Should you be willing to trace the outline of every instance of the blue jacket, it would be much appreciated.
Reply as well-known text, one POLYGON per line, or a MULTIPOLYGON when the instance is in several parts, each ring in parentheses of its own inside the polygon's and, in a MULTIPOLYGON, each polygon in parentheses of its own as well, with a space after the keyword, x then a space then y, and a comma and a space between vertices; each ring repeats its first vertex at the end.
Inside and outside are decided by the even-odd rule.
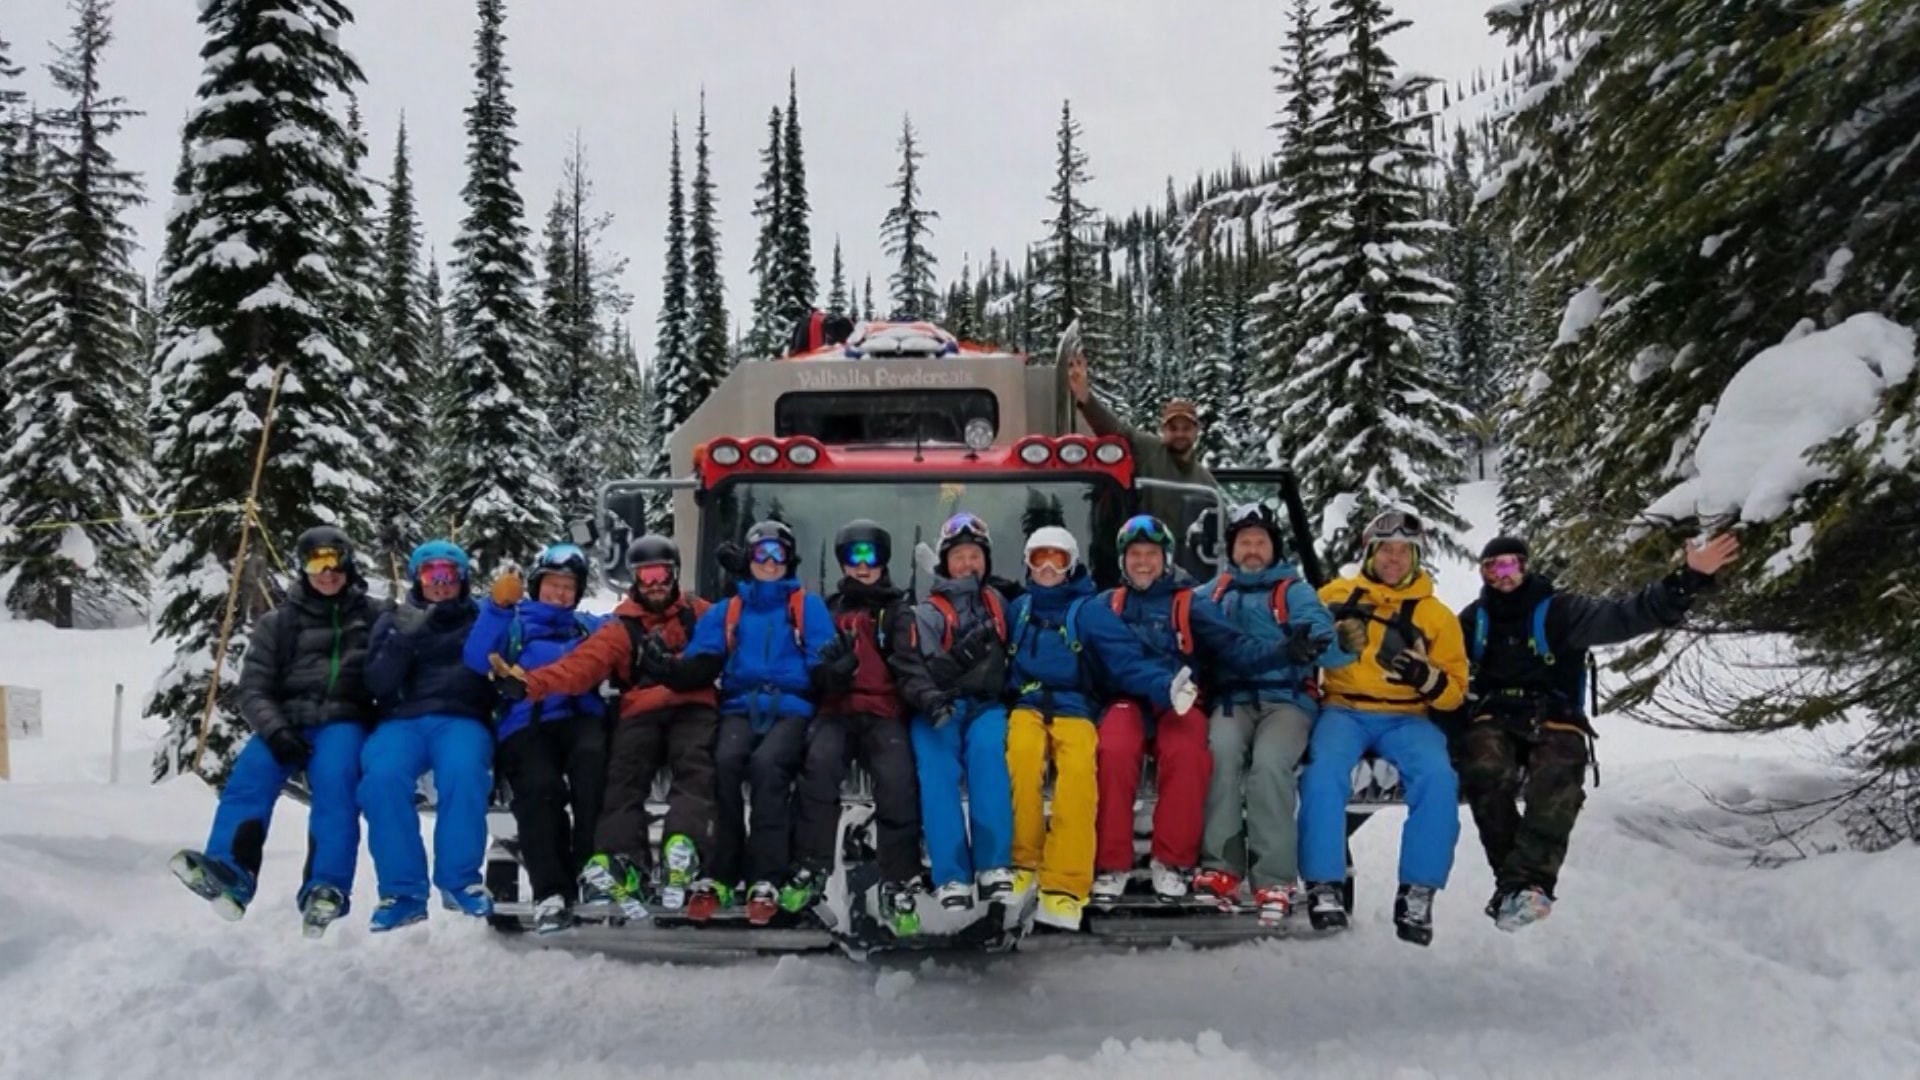
POLYGON ((1339 647, 1331 613, 1296 567, 1284 563, 1252 573, 1234 568, 1199 589, 1207 599, 1221 591, 1219 607, 1226 620, 1248 640, 1263 642, 1272 647, 1285 643, 1291 625, 1310 626, 1313 637, 1331 642, 1318 665, 1300 665, 1284 657, 1247 667, 1226 656, 1220 659, 1214 673, 1222 704, 1291 703, 1313 714, 1318 706, 1305 690, 1317 667, 1338 668, 1354 663, 1355 657, 1339 647), (1288 624, 1277 622, 1272 603, 1274 588, 1291 578, 1285 594, 1288 624))
MULTIPOLYGON (((543 667, 568 655, 603 623, 605 618, 528 599, 511 608, 501 608, 488 597, 480 600, 480 613, 466 640, 463 656, 467 668, 484 676, 491 676, 490 655, 495 653, 528 671, 543 667), (517 637, 519 649, 516 655, 513 648, 517 637)), ((512 705, 498 723, 496 733, 501 742, 535 721, 553 721, 580 715, 599 717, 605 715, 605 704, 597 693, 574 696, 551 696, 536 703, 523 700, 512 705)))
POLYGON ((415 589, 401 609, 383 614, 372 629, 365 679, 376 700, 380 720, 415 718, 425 716, 463 716, 489 721, 497 698, 489 679, 470 670, 463 661, 463 649, 479 610, 472 600, 464 598, 428 606, 415 589), (406 608, 414 612, 405 620, 414 624, 404 632, 399 617, 406 608))
MULTIPOLYGON (((1119 616, 1143 650, 1146 661, 1161 684, 1169 683, 1183 666, 1191 669, 1193 678, 1199 680, 1208 666, 1228 665, 1255 670, 1269 665, 1284 645, 1242 635, 1225 617, 1206 591, 1195 587, 1188 614, 1189 629, 1196 640, 1186 644, 1191 652, 1204 655, 1212 664, 1181 653, 1173 615, 1175 595, 1184 585, 1173 576, 1162 576, 1144 590, 1121 586, 1124 603, 1119 616)), ((1112 593, 1103 593, 1096 603, 1111 612, 1112 593)), ((1155 701, 1156 709, 1165 707, 1164 701, 1155 701)))
POLYGON ((1095 593, 1093 582, 1084 567, 1077 567, 1067 581, 1057 586, 1040 586, 1028 581, 1024 595, 1014 602, 1009 614, 1012 651, 1009 667, 1009 685, 1018 706, 1051 711, 1052 715, 1099 719, 1100 691, 1107 687, 1152 701, 1157 709, 1168 707, 1170 676, 1158 679, 1138 641, 1095 593), (1066 626, 1069 612, 1073 611, 1073 626, 1066 626))
POLYGON ((726 658, 719 679, 721 713, 748 715, 756 732, 767 732, 776 720, 785 717, 811 718, 815 709, 810 673, 818 665, 821 651, 834 639, 837 630, 826 604, 817 594, 807 593, 804 598, 804 649, 797 643, 788 613, 789 595, 802 588, 798 581, 790 578, 768 583, 750 579, 740 582, 737 593, 744 602, 732 651, 727 646, 725 627, 728 602, 717 603, 699 620, 682 661, 708 655, 726 658))

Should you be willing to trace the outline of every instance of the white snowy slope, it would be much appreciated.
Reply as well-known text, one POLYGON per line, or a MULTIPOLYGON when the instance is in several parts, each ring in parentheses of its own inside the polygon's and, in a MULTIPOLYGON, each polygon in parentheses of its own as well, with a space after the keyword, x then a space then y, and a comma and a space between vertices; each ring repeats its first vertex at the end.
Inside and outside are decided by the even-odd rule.
MULTIPOLYGON (((1914 1077, 1920 1057, 1920 850, 1824 855, 1761 871, 1738 841, 1765 837, 1766 824, 1719 807, 1830 790, 1838 777, 1795 744, 1679 736, 1602 718, 1604 784, 1590 795, 1553 918, 1519 935, 1501 935, 1479 912, 1492 883, 1467 822, 1453 886, 1441 897, 1432 949, 1397 942, 1389 922, 1397 821, 1383 818, 1356 838, 1361 892, 1355 931, 1337 939, 1122 955, 1040 955, 874 969, 827 957, 688 968, 509 950, 481 927, 436 912, 427 926, 379 938, 365 931, 373 874, 363 861, 355 912, 319 944, 300 939, 292 908, 304 813, 288 802, 278 817, 261 898, 243 923, 224 925, 166 875, 165 856, 205 835, 212 794, 195 780, 148 787, 139 767, 155 732, 135 730, 121 787, 104 783, 112 681, 150 676, 162 657, 136 633, 62 634, 43 627, 0 623, 0 681, 40 684, 48 693, 47 737, 13 747, 17 781, 0 789, 0 1078, 81 1077, 740 1077, 1316 1077, 1914 1077)), ((1459 603, 1474 589, 1469 570, 1446 568, 1442 593, 1459 603)), ((1489 520, 1490 488, 1462 492, 1470 520, 1489 520)))

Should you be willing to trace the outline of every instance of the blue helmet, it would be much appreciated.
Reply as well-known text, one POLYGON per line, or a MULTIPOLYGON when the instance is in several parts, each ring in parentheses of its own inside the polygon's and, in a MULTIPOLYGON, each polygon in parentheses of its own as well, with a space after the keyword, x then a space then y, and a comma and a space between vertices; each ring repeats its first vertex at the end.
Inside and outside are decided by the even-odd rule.
POLYGON ((469 556, 461 547, 448 540, 431 540, 418 545, 410 555, 408 566, 409 579, 417 579, 421 566, 430 561, 444 560, 453 562, 458 568, 463 582, 471 581, 471 564, 469 556))

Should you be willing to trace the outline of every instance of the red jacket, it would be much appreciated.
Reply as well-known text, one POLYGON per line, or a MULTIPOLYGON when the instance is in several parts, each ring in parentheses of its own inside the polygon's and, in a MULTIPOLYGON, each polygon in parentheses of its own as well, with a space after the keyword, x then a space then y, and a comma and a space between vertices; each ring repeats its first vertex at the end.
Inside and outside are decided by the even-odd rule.
POLYGON ((698 597, 682 597, 659 614, 646 610, 629 593, 615 610, 615 616, 558 662, 527 672, 528 697, 536 699, 550 695, 576 695, 588 693, 608 678, 624 687, 619 704, 619 715, 623 720, 678 705, 716 705, 716 693, 711 687, 682 693, 650 681, 632 686, 633 640, 625 620, 638 619, 642 628, 657 635, 669 654, 677 656, 687 647, 691 626, 711 605, 698 597), (683 609, 691 612, 691 618, 682 614, 683 609))
POLYGON ((903 719, 904 708, 886 653, 881 644, 881 634, 891 632, 903 594, 886 582, 873 586, 863 586, 850 580, 843 580, 839 590, 828 601, 837 629, 851 633, 858 662, 852 687, 845 696, 826 702, 823 710, 841 715, 862 714, 893 720, 903 719))

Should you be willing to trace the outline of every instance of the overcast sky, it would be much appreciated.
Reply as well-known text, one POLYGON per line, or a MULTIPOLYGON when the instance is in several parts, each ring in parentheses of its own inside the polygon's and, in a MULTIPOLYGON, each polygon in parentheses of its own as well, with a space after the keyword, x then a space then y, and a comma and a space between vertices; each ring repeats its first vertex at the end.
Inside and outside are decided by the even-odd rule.
MULTIPOLYGON (((798 73, 818 273, 824 296, 835 235, 841 237, 854 287, 869 272, 883 298, 888 267, 876 232, 891 198, 901 114, 910 113, 926 156, 921 176, 926 204, 940 213, 932 242, 943 281, 970 255, 977 269, 990 248, 1017 253, 1043 233, 1060 101, 1071 97, 1091 163, 1090 203, 1113 215, 1161 200, 1169 173, 1179 179, 1272 152, 1273 76, 1289 4, 1268 0, 508 0, 507 35, 530 227, 542 221, 574 133, 584 138, 601 208, 615 214, 611 244, 631 259, 632 324, 643 346, 651 344, 659 289, 670 124, 680 117, 691 171, 691 128, 705 86, 731 312, 738 320, 750 302, 751 202, 769 109, 785 102, 789 68, 798 73)), ((461 215, 465 107, 471 95, 473 0, 347 0, 359 19, 344 37, 368 76, 360 95, 373 152, 369 174, 386 177, 396 123, 406 113, 428 241, 446 258, 461 215)), ((113 143, 124 165, 143 171, 154 200, 136 212, 144 271, 156 260, 180 125, 201 75, 196 0, 118 0, 104 86, 145 111, 113 143)), ((1450 80, 1497 61, 1502 51, 1481 17, 1490 0, 1399 0, 1413 27, 1387 43, 1402 64, 1450 80)), ((71 22, 66 0, 6 0, 0 7, 0 34, 13 42, 30 94, 46 94, 45 62, 71 22)))

